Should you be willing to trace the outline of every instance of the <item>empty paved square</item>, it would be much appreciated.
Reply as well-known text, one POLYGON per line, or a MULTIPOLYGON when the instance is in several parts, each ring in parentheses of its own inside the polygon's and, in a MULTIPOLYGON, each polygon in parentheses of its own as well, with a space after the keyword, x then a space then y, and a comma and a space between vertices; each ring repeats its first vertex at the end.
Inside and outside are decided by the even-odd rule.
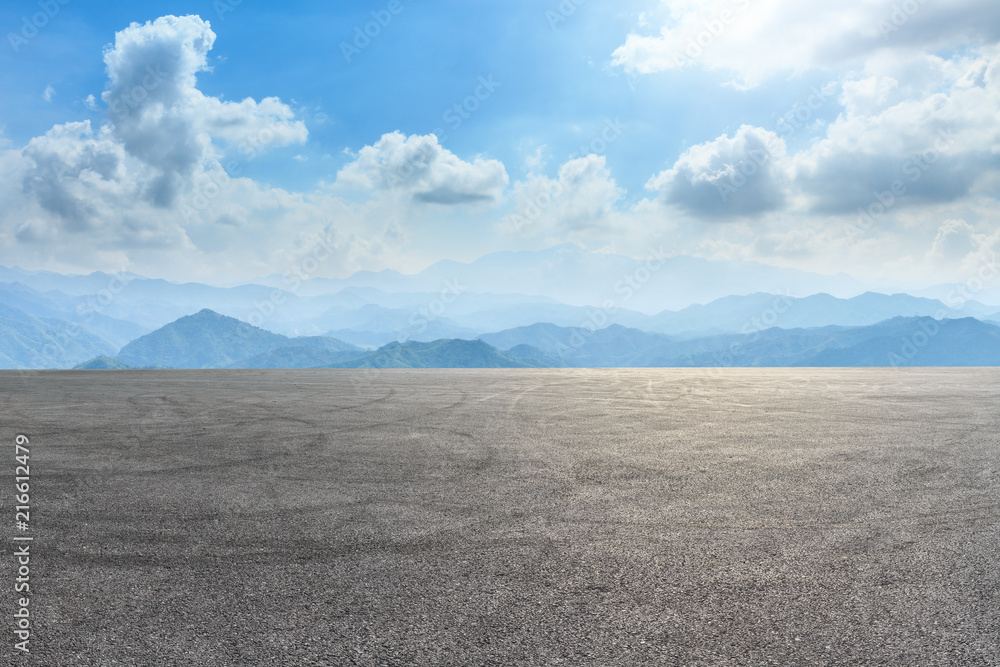
MULTIPOLYGON (((1000 369, 728 369, 632 369, 626 370, 214 371, 0 373, 2 435, 8 445, 3 497, 13 497, 15 434, 31 439, 33 662, 46 665, 178 664, 692 665, 997 664, 1000 651, 1000 369)), ((14 609, 15 560, 4 556, 3 609, 14 609)))

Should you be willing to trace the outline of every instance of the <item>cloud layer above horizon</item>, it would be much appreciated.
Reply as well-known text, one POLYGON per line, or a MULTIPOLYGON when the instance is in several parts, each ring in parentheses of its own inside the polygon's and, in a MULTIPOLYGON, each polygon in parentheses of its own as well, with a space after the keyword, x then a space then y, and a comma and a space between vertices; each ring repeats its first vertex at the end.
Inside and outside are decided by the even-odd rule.
MULTIPOLYGON (((904 282, 962 281, 1000 249, 1000 11, 984 0, 937 4, 916 0, 890 5, 854 0, 843 3, 663 0, 637 3, 624 31, 609 35, 584 15, 589 4, 558 21, 537 13, 539 34, 556 43, 572 34, 588 52, 586 64, 551 64, 553 77, 580 70, 587 83, 636 95, 599 96, 601 111, 581 116, 588 91, 569 109, 526 122, 541 94, 519 87, 515 69, 470 80, 466 95, 445 96, 438 122, 407 122, 405 110, 424 101, 390 89, 399 125, 354 132, 342 114, 265 91, 258 97, 207 92, 203 80, 232 62, 212 53, 232 23, 189 16, 165 16, 120 27, 103 53, 105 86, 75 101, 80 112, 19 143, 0 134, 0 264, 80 272, 124 269, 155 276, 225 282, 286 271, 321 242, 334 250, 315 275, 345 275, 359 269, 414 270, 439 259, 468 259, 497 250, 541 248, 564 242, 636 256, 665 243, 677 254, 748 260, 904 282), (352 138, 346 145, 329 140, 331 126, 352 138)), ((37 104, 55 105, 62 86, 44 81, 37 104)), ((370 39, 370 50, 392 48, 389 22, 370 39)), ((407 83, 430 90, 447 78, 407 83)), ((365 95, 346 84, 333 97, 365 95)), ((490 58, 504 58, 502 47, 493 44, 490 58)))

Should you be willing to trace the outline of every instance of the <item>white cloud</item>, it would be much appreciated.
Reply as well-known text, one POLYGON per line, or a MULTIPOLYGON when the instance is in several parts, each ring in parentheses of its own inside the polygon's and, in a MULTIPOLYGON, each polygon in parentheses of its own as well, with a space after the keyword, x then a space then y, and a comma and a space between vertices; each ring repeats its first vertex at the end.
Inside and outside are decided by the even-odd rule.
POLYGON ((660 0, 669 17, 655 34, 633 33, 612 53, 612 62, 630 72, 644 74, 697 66, 732 73, 739 87, 752 87, 779 73, 792 73, 815 69, 830 69, 857 63, 886 49, 916 52, 1000 39, 1000 17, 994 0, 952 0, 946 3, 927 0, 901 0, 895 4, 870 0, 846 0, 837 3, 799 0, 660 0))
POLYGON ((43 93, 43 99, 47 102, 51 101, 55 94, 55 90, 51 84, 46 86, 46 87, 43 93))
POLYGON ((158 206, 170 205, 189 184, 196 170, 217 157, 218 151, 212 146, 212 138, 221 139, 251 155, 265 148, 306 141, 307 133, 304 122, 293 120, 293 110, 275 98, 266 98, 259 103, 247 98, 238 104, 203 95, 196 87, 196 73, 207 69, 206 57, 216 38, 208 23, 195 16, 166 16, 141 25, 136 23, 117 33, 115 43, 104 55, 110 85, 101 97, 108 106, 113 133, 128 153, 159 172, 147 185, 145 196, 158 206))
POLYGON ((599 231, 606 232, 613 226, 615 204, 625 193, 614 181, 603 156, 591 155, 570 160, 560 167, 556 179, 541 175, 532 175, 524 181, 516 182, 512 189, 515 211, 503 219, 502 230, 517 236, 547 236, 599 231))
POLYGON ((797 152, 787 153, 783 138, 765 129, 743 125, 735 132, 689 148, 671 168, 651 178, 646 187, 660 193, 663 201, 696 220, 728 220, 792 211, 802 215, 857 217, 861 214, 878 217, 881 229, 904 219, 904 210, 934 204, 961 206, 977 197, 993 197, 1000 186, 1000 127, 995 111, 1000 105, 1000 47, 982 47, 948 59, 937 56, 904 57, 885 54, 869 59, 863 72, 844 76, 839 101, 844 110, 834 121, 818 129, 822 134, 797 152))
POLYGON ((981 246, 981 239, 977 242, 977 236, 973 227, 963 220, 959 219, 951 219, 944 222, 938 230, 928 254, 929 259, 936 261, 941 261, 953 264, 962 261, 981 246))
POLYGON ((383 135, 374 145, 363 147, 352 162, 341 169, 337 176, 337 185, 344 187, 373 191, 402 192, 416 202, 450 205, 498 201, 508 182, 508 176, 502 162, 477 157, 471 162, 465 162, 440 145, 435 135, 414 135, 407 137, 398 131, 383 135))
MULTIPOLYGON (((271 97, 230 102, 203 94, 196 85, 216 36, 199 17, 167 17, 123 30, 105 53, 109 84, 101 99, 85 98, 87 109, 107 108, 105 123, 65 122, 16 149, 0 138, 0 261, 68 270, 129 268, 162 276, 262 275, 281 271, 313 248, 317 234, 334 239, 338 250, 322 271, 339 275, 361 268, 410 267, 459 248, 466 258, 480 253, 489 231, 467 234, 471 203, 483 229, 518 237, 513 243, 528 247, 571 240, 592 247, 619 247, 640 256, 654 239, 681 253, 754 260, 828 271, 885 271, 885 275, 958 276, 1000 246, 996 193, 1000 191, 1000 48, 974 44, 935 55, 920 49, 991 35, 991 18, 961 29, 950 8, 927 4, 884 40, 869 20, 892 5, 855 2, 832 8, 757 0, 692 62, 662 63, 664 34, 650 38, 642 49, 615 53, 620 65, 636 72, 697 65, 729 72, 744 86, 796 69, 849 67, 831 73, 830 97, 822 111, 809 107, 809 124, 796 136, 747 125, 690 147, 645 183, 652 194, 638 202, 628 200, 602 156, 590 155, 547 167, 550 151, 536 141, 518 150, 527 176, 509 188, 505 165, 488 157, 461 158, 442 146, 436 136, 389 133, 349 156, 333 185, 302 193, 273 188, 238 175, 245 162, 271 147, 305 142, 303 110, 271 97), (848 237, 843 230, 898 179, 906 189, 860 233, 848 237), (939 34, 928 29, 929 16, 941 21, 939 34), (811 39, 776 37, 784 29, 811 39), (801 31, 826 20, 825 30, 801 31), (943 132, 949 144, 936 149, 943 132)), ((670 39, 675 41, 730 3, 671 2, 670 39)))
POLYGON ((795 180, 809 199, 811 210, 826 213, 847 213, 880 202, 897 210, 910 205, 957 201, 980 191, 994 191, 1000 169, 1000 127, 995 110, 1000 107, 1000 51, 994 47, 948 60, 930 55, 909 59, 883 57, 870 60, 862 77, 844 82, 841 101, 845 110, 828 128, 825 136, 795 157, 795 180))
POLYGON ((949 219, 944 221, 938 229, 930 249, 925 256, 925 262, 929 268, 946 271, 953 276, 975 276, 982 266, 995 266, 1000 248, 1000 230, 993 229, 992 234, 980 232, 972 225, 961 219, 949 219))
MULTIPOLYGON (((209 280, 220 275, 263 275, 280 271, 308 249, 316 234, 335 240, 339 250, 323 268, 326 273, 371 267, 372 258, 387 254, 399 235, 392 223, 372 224, 363 213, 324 192, 292 193, 225 172, 219 159, 230 150, 238 172, 247 160, 270 147, 306 141, 305 125, 277 98, 228 102, 206 96, 196 88, 196 73, 205 69, 206 55, 216 38, 207 23, 195 16, 166 17, 122 30, 104 55, 109 81, 102 98, 107 107, 107 122, 96 128, 89 121, 61 123, 17 150, 0 145, 0 197, 5 205, 0 214, 0 262, 72 271, 133 269, 166 277, 209 280)), ((98 102, 90 95, 84 103, 95 109, 98 102)))
POLYGON ((724 135, 705 143, 693 146, 680 156, 671 169, 662 172, 651 179, 645 187, 661 193, 664 201, 698 217, 713 219, 760 215, 783 207, 787 197, 788 178, 785 162, 786 151, 784 141, 774 133, 760 128, 743 125, 731 137, 724 135))
POLYGON ((662 17, 644 17, 654 28, 639 27, 612 56, 615 64, 636 75, 695 67, 719 72, 738 88, 746 88, 798 73, 809 73, 811 81, 830 76, 817 105, 796 105, 806 118, 794 113, 794 125, 775 125, 780 137, 760 127, 742 126, 737 132, 695 145, 646 184, 659 195, 634 206, 625 217, 641 221, 648 234, 664 229, 688 252, 710 257, 753 260, 830 272, 847 270, 873 279, 956 280, 995 258, 1000 236, 994 222, 1000 214, 1000 118, 1000 15, 993 0, 958 0, 948 3, 911 0, 892 3, 858 0, 835 4, 786 0, 665 0, 662 17), (771 158, 739 188, 733 182, 754 146, 765 148, 771 158), (824 103, 825 92, 839 89, 840 93, 824 103), (731 222, 723 226, 703 224, 716 219, 731 222))
POLYGON ((90 231, 110 223, 135 194, 135 181, 127 178, 124 163, 126 155, 121 145, 115 141, 108 127, 94 133, 89 121, 56 125, 43 136, 32 139, 23 150, 22 190, 36 203, 60 222, 67 231, 90 231))
POLYGON ((548 147, 544 144, 536 147, 534 151, 525 156, 524 161, 524 167, 527 172, 532 174, 540 172, 548 163, 550 157, 548 147))

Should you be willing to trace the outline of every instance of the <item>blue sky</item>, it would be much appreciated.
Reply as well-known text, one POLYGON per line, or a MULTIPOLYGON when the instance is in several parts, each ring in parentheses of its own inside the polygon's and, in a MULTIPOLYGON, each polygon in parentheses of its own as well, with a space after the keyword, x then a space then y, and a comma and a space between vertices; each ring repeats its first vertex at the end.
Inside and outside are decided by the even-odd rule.
MULTIPOLYGON (((82 100, 104 89, 107 78, 100 54, 115 32, 132 22, 148 22, 167 14, 200 14, 219 36, 208 60, 214 71, 199 74, 199 89, 227 99, 278 97, 301 109, 310 131, 310 143, 252 166, 267 181, 296 189, 333 176, 346 159, 339 155, 346 146, 356 149, 375 141, 388 129, 419 135, 445 128, 447 148, 461 155, 487 154, 503 161, 515 175, 526 153, 544 144, 554 159, 564 160, 588 144, 608 120, 620 119, 632 131, 608 151, 609 164, 640 189, 652 171, 672 161, 687 142, 713 138, 732 121, 724 106, 741 105, 748 120, 761 124, 795 102, 794 93, 774 100, 774 91, 755 91, 754 97, 718 89, 721 77, 685 76, 673 81, 638 81, 609 66, 609 56, 628 33, 644 3, 583 4, 569 15, 529 1, 417 3, 400 1, 402 9, 365 49, 344 56, 341 43, 354 48, 355 30, 374 20, 370 12, 385 11, 389 2, 294 3, 291 9, 261 9, 248 3, 225 9, 210 2, 146 3, 141 11, 124 5, 105 6, 100 14, 89 6, 69 4, 18 54, 4 49, 4 70, 18 94, 7 97, 2 111, 8 138, 25 142, 58 122, 85 117, 100 123, 101 113, 87 110, 82 100), (443 115, 475 90, 479 76, 492 76, 501 86, 458 130, 451 130, 443 115), (319 159, 331 154, 333 163, 288 165, 289 152, 319 159), (691 102, 708 94, 721 102, 716 113, 691 102), (57 91, 49 103, 41 96, 49 84, 57 91)), ((6 7, 2 23, 15 26, 37 3, 6 7)))
POLYGON ((317 275, 342 276, 359 269, 415 271, 438 259, 470 260, 497 249, 538 249, 565 242, 639 257, 665 243, 678 254, 746 260, 895 281, 960 281, 996 253, 999 178, 1000 10, 986 0, 821 3, 781 0, 554 2, 495 0, 317 3, 149 2, 133 5, 35 0, 5 3, 0 12, 0 196, 10 203, 0 218, 0 263, 75 272, 125 269, 161 277, 227 282, 281 271, 325 238, 339 250, 317 275), (354 42, 367 27, 373 38, 354 42))

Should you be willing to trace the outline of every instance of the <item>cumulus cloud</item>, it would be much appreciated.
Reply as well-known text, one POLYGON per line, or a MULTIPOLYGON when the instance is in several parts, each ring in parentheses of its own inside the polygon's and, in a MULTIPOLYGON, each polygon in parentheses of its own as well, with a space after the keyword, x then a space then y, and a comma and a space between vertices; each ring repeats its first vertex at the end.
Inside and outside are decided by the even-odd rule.
POLYGON ((398 131, 384 135, 373 145, 363 147, 353 161, 341 169, 337 176, 337 185, 371 191, 401 192, 418 202, 450 205, 498 201, 509 180, 503 164, 498 161, 477 157, 471 162, 464 161, 440 145, 435 135, 414 135, 407 137, 398 131))
POLYGON ((64 123, 31 140, 19 154, 23 163, 12 168, 9 177, 20 179, 24 202, 8 202, 8 211, 18 207, 21 216, 16 237, 22 240, 52 243, 59 233, 89 233, 89 240, 101 240, 93 235, 101 231, 107 243, 121 248, 133 245, 172 245, 189 248, 189 241, 178 215, 173 220, 154 210, 182 207, 197 194, 197 185, 208 174, 219 173, 221 152, 213 143, 213 137, 230 143, 249 142, 265 135, 271 146, 306 140, 306 130, 301 121, 295 121, 290 107, 273 98, 232 103, 205 96, 196 87, 196 73, 206 68, 206 54, 216 39, 208 23, 195 16, 167 16, 141 25, 135 23, 116 35, 115 44, 104 53, 109 85, 101 97, 108 107, 108 122, 95 130, 88 121, 64 123))
POLYGON ((277 98, 267 98, 258 103, 249 98, 239 102, 226 102, 203 94, 196 88, 196 73, 207 69, 207 54, 217 38, 208 23, 196 16, 166 16, 141 25, 134 23, 116 34, 115 44, 103 54, 110 84, 101 97, 109 109, 112 131, 129 153, 160 173, 147 185, 146 197, 157 206, 169 206, 190 181, 196 169, 216 157, 211 140, 216 137, 234 145, 250 146, 254 151, 266 146, 278 146, 305 141, 307 134, 304 122, 293 120, 294 112, 277 98))
POLYGON ((0 137, 0 253, 19 262, 61 269, 125 268, 194 279, 200 267, 217 274, 269 274, 308 255, 318 233, 335 247, 336 273, 417 262, 441 252, 443 229, 465 229, 468 205, 493 205, 484 228, 524 238, 525 245, 572 240, 596 247, 628 243, 640 255, 651 237, 677 243, 677 251, 707 256, 803 264, 832 272, 884 266, 922 278, 933 269, 962 275, 1000 246, 1000 234, 991 225, 1000 211, 995 194, 1000 191, 1000 48, 983 42, 995 35, 996 19, 982 13, 983 2, 924 3, 895 30, 873 20, 894 10, 878 2, 816 7, 784 0, 758 1, 737 16, 740 2, 692 2, 663 2, 670 15, 659 35, 632 37, 615 54, 616 63, 634 73, 695 66, 729 72, 742 87, 791 70, 841 67, 820 94, 822 111, 801 97, 793 133, 787 124, 767 129, 746 125, 669 157, 668 169, 644 178, 652 195, 629 204, 602 156, 590 155, 547 167, 545 146, 523 160, 527 176, 511 186, 503 163, 484 157, 463 159, 443 147, 435 135, 387 134, 351 155, 331 186, 300 193, 269 187, 221 167, 225 156, 241 163, 272 147, 303 143, 309 134, 293 108, 275 97, 231 101, 206 95, 196 88, 216 36, 199 17, 166 17, 123 29, 103 54, 109 80, 102 96, 82 100, 89 110, 107 109, 104 122, 64 122, 15 149, 0 137), (879 209, 870 224, 848 236, 843 230, 876 201, 879 209), (717 35, 706 27, 728 7, 734 16, 717 35), (693 38, 697 58, 684 53, 693 38), (961 44, 933 54, 926 49, 961 44), (959 22, 956 6, 968 10, 959 22), (726 220, 728 225, 696 224, 726 220))
POLYGON ((500 226, 506 233, 518 236, 540 236, 599 230, 607 231, 611 227, 614 214, 614 204, 626 194, 616 183, 606 165, 605 156, 591 155, 570 160, 560 167, 555 178, 534 174, 511 188, 516 210, 504 218, 500 226))
POLYGON ((991 276, 995 277, 996 264, 998 260, 997 250, 1000 249, 1000 230, 993 229, 991 234, 981 232, 963 219, 948 219, 943 222, 938 229, 931 246, 925 257, 925 261, 930 270, 944 271, 953 276, 975 276, 982 267, 990 267, 992 271, 991 276))
POLYGON ((862 76, 844 82, 841 100, 845 110, 827 129, 825 136, 795 157, 795 181, 810 200, 810 209, 820 213, 846 213, 880 204, 898 209, 909 205, 956 201, 975 192, 979 183, 995 183, 1000 163, 1000 125, 996 121, 995 109, 1000 108, 1000 51, 994 47, 951 59, 930 55, 914 58, 889 57, 870 59, 862 76))
POLYGON ((809 130, 819 135, 797 152, 788 152, 783 137, 759 127, 742 126, 734 133, 691 147, 667 170, 652 177, 645 187, 658 192, 662 201, 699 220, 751 218, 779 212, 794 212, 803 215, 867 217, 879 216, 880 227, 897 223, 905 210, 918 206, 962 204, 978 197, 990 197, 1000 185, 1000 127, 994 110, 1000 107, 1000 46, 977 47, 952 56, 883 54, 868 59, 863 70, 846 74, 839 84, 841 113, 829 124, 809 130))
POLYGON ((612 62, 630 72, 644 74, 697 66, 734 73, 737 86, 750 88, 781 72, 797 72, 819 68, 828 69, 854 63, 888 49, 917 51, 938 49, 1000 38, 1000 18, 994 0, 955 0, 946 3, 912 0, 890 3, 852 0, 836 3, 795 0, 661 0, 666 17, 657 34, 632 33, 612 54, 612 62))
MULTIPOLYGON (((0 216, 0 251, 28 265, 34 263, 67 269, 120 268, 131 266, 172 276, 181 271, 192 277, 208 265, 220 271, 236 266, 257 267, 256 272, 271 273, 271 264, 298 235, 331 224, 335 215, 345 228, 358 221, 356 213, 324 193, 295 194, 236 176, 244 162, 271 147, 304 142, 307 130, 288 105, 275 98, 230 102, 204 95, 196 86, 196 73, 206 70, 206 55, 216 39, 208 23, 195 16, 168 16, 143 24, 133 24, 121 32, 103 54, 109 80, 101 99, 106 106, 107 118, 98 128, 89 121, 60 123, 19 149, 0 146, 0 194, 5 204, 0 216), (227 173, 220 160, 231 155, 235 173, 227 173)), ((98 100, 88 95, 84 105, 97 110, 98 100)), ((343 230, 338 238, 351 239, 350 231, 343 230)), ((354 261, 346 249, 343 260, 354 261)))
POLYGON ((270 148, 304 142, 308 132, 291 107, 275 97, 233 101, 207 96, 197 88, 197 74, 205 71, 215 36, 208 23, 195 16, 167 17, 123 29, 103 54, 109 82, 99 99, 89 95, 82 103, 91 110, 106 109, 104 122, 64 122, 17 149, 0 139, 0 262, 74 272, 123 269, 187 280, 260 276, 282 272, 311 255, 321 237, 326 259, 316 275, 337 275, 389 265, 415 270, 412 230, 435 224, 461 224, 462 210, 454 204, 499 201, 509 180, 501 162, 483 158, 464 161, 440 146, 435 136, 406 138, 395 132, 361 151, 344 170, 339 184, 350 183, 372 197, 349 204, 335 186, 297 192, 268 186, 241 175, 247 162, 270 148))
POLYGON ((697 217, 717 219, 747 216, 752 217, 781 208, 785 202, 788 182, 785 163, 786 151, 784 141, 773 132, 756 127, 745 125, 740 127, 732 137, 724 135, 705 143, 694 146, 681 155, 672 168, 653 177, 646 185, 647 189, 658 191, 665 201, 697 217))
POLYGON ((954 264, 963 260, 980 247, 983 237, 978 238, 974 228, 965 221, 960 219, 952 219, 944 222, 938 230, 928 255, 929 259, 954 264))
POLYGON ((88 231, 108 221, 108 214, 125 203, 124 199, 133 194, 124 173, 125 150, 115 141, 108 127, 94 133, 89 121, 56 125, 43 136, 32 139, 21 153, 26 159, 22 182, 23 191, 34 198, 42 208, 58 217, 68 231, 88 231))

